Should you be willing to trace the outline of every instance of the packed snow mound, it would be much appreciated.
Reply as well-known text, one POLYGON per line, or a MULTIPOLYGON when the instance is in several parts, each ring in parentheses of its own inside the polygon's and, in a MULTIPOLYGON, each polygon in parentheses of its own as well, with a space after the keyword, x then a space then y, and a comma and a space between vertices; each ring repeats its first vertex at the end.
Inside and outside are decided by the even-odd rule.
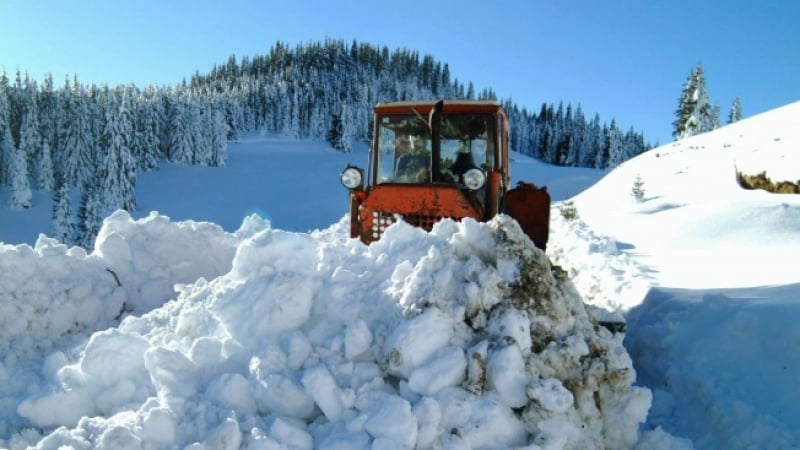
POLYGON ((631 308, 641 303, 650 288, 652 280, 647 271, 636 259, 626 252, 630 246, 607 236, 599 235, 580 218, 565 219, 560 212, 561 203, 553 206, 551 214, 551 228, 561 231, 552 234, 548 246, 548 254, 552 262, 568 271, 571 281, 595 316, 603 320, 624 322, 624 314, 631 308))
MULTIPOLYGON (((638 426, 645 420, 651 401, 650 390, 633 386, 635 373, 620 336, 596 324, 564 272, 550 263, 511 219, 501 215, 490 223, 442 221, 429 233, 400 222, 388 228, 383 239, 369 246, 349 238, 346 219, 325 230, 302 234, 271 229, 268 222, 251 216, 233 235, 199 224, 173 223, 158 214, 136 222, 122 212, 107 218, 91 256, 44 241, 34 249, 3 247, 0 262, 16 251, 36 260, 40 279, 47 280, 54 273, 53 290, 62 290, 65 276, 54 267, 70 260, 78 279, 98 280, 88 291, 102 294, 100 312, 71 333, 78 346, 51 350, 26 367, 42 376, 1 394, 7 429, 0 429, 0 446, 89 449, 190 448, 194 449, 359 448, 631 448, 638 439, 638 426), (178 296, 166 302, 160 289, 169 279, 175 283, 178 296), (194 273, 194 281, 179 280, 194 273)), ((61 298, 58 310, 81 311, 88 295, 61 298)), ((23 265, 5 265, 9 280, 31 279, 23 265)), ((57 342, 64 331, 43 331, 44 339, 57 342)), ((19 310, 17 320, 30 320, 39 312, 19 310)))

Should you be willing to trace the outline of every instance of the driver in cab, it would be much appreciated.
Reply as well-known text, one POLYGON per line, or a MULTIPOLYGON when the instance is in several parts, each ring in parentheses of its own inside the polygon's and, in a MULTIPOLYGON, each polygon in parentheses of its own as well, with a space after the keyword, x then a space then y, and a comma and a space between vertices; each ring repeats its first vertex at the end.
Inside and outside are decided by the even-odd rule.
POLYGON ((420 137, 407 134, 398 134, 395 140, 395 150, 397 157, 397 161, 395 173, 395 178, 401 182, 423 182, 429 179, 429 172, 431 155, 426 149, 425 140, 420 137))

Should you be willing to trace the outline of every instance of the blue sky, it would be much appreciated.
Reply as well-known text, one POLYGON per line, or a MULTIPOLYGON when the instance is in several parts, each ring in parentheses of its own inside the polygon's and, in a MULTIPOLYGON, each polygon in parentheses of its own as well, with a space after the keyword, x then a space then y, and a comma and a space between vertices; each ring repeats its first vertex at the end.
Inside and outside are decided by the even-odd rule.
POLYGON ((777 0, 760 1, 620 0, 605 1, 469 0, 404 2, 227 0, 221 3, 202 0, 145 0, 122 2, 103 0, 1 0, 0 65, 12 78, 17 68, 39 81, 50 72, 60 87, 66 74, 76 74, 83 83, 174 85, 197 71, 206 72, 233 54, 239 57, 266 53, 277 40, 293 45, 328 38, 413 49, 449 65, 452 76, 465 83, 472 81, 478 89, 491 87, 500 97, 537 112, 543 102, 581 104, 588 117, 598 112, 605 123, 614 118, 622 129, 634 128, 652 142, 671 142, 671 125, 682 86, 692 68, 702 61, 711 101, 720 106, 723 122, 735 97, 740 97, 745 117, 800 100, 800 34, 795 27, 800 15, 800 2, 777 0))

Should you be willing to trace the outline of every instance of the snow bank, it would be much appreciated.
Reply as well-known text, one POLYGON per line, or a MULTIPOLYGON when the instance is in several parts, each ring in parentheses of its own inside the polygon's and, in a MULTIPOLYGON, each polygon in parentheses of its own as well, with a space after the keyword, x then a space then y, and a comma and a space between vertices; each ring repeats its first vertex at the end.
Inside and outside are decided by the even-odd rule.
MULTIPOLYGON (((489 223, 443 221, 430 234, 402 223, 391 226, 382 240, 369 246, 348 238, 345 220, 326 230, 303 235, 271 229, 268 223, 251 216, 237 233, 228 234, 208 224, 173 223, 158 214, 136 222, 120 212, 106 221, 91 256, 44 241, 35 248, 4 247, 0 253, 3 275, 17 284, 7 291, 19 297, 21 281, 40 277, 39 297, 56 322, 77 319, 83 328, 70 332, 77 346, 69 349, 52 344, 27 366, 8 364, 0 367, 5 429, 0 429, 0 445, 16 448, 190 448, 194 449, 373 448, 629 448, 638 440, 638 425, 645 420, 651 399, 649 390, 632 386, 636 375, 621 338, 596 324, 563 271, 555 268, 509 218, 501 216, 489 223), (58 307, 53 299, 68 280, 85 287, 83 294, 64 297, 58 307), (31 375, 26 383, 9 384, 5 366, 31 375), (5 262, 22 257, 31 259, 22 265, 5 262), (164 294, 176 284, 177 299, 164 294), (90 300, 104 306, 85 308, 90 300)), ((65 332, 41 326, 41 339, 56 344, 65 332)), ((17 321, 33 322, 40 310, 16 310, 17 321)), ((17 344, 4 334, 6 349, 17 344)))
MULTIPOLYGON (((103 342, 102 338, 90 334, 116 325, 122 316, 130 312, 143 312, 161 305, 174 296, 174 284, 192 282, 203 276, 214 277, 229 270, 235 249, 233 236, 210 224, 190 222, 174 223, 167 218, 154 213, 144 220, 133 221, 127 213, 121 211, 106 219, 92 254, 79 247, 70 248, 41 234, 34 247, 24 244, 13 246, 0 244, 0 393, 0 408, 4 411, 0 425, 0 438, 26 422, 15 411, 22 395, 40 396, 48 388, 43 378, 53 378, 68 361, 68 354, 85 345, 90 357, 99 360, 91 367, 112 364, 118 373, 126 371, 127 344, 117 349, 103 348, 107 354, 92 355, 93 342, 103 342)), ((73 392, 54 393, 56 402, 30 401, 21 410, 43 410, 39 423, 46 426, 76 422, 85 413, 95 413, 97 409, 90 402, 73 392)), ((89 370, 89 383, 108 375, 89 370)), ((76 373, 67 369, 61 376, 68 378, 76 373)), ((88 374, 77 371, 79 378, 88 374)))
POLYGON ((794 349, 800 337, 796 324, 800 314, 797 302, 798 284, 791 285, 734 289, 691 290, 659 287, 652 290, 641 305, 631 310, 628 317, 631 328, 626 338, 626 346, 635 359, 641 382, 653 387, 654 404, 647 422, 679 430, 691 438, 697 448, 800 448, 797 426, 800 421, 800 405, 795 394, 800 356, 794 349), (760 360, 757 365, 747 363, 760 360))
POLYGON ((648 274, 649 268, 644 266, 628 253, 630 245, 618 242, 610 237, 599 235, 580 218, 567 220, 560 213, 560 204, 555 204, 551 211, 551 226, 558 233, 552 233, 547 252, 553 263, 563 267, 569 274, 569 278, 594 313, 605 320, 622 321, 625 312, 640 303, 647 293, 653 280, 648 274))

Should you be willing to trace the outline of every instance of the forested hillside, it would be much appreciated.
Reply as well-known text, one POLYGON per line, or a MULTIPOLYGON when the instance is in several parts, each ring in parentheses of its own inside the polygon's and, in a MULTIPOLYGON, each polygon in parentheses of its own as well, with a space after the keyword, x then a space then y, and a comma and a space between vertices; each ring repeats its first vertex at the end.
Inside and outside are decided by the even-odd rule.
MULTIPOLYGON (((451 75, 448 65, 412 50, 379 48, 369 44, 353 42, 349 46, 342 41, 311 43, 291 48, 279 42, 267 54, 238 60, 232 55, 226 64, 215 68, 207 75, 195 74, 190 83, 194 90, 211 91, 235 96, 241 109, 234 112, 229 123, 234 130, 262 129, 296 137, 330 138, 335 147, 348 151, 353 139, 368 139, 371 131, 371 111, 376 102, 417 99, 499 99, 490 88, 476 92, 471 81, 465 84, 451 75)), ((602 123, 598 114, 587 120, 581 106, 543 104, 538 115, 518 106, 510 99, 503 99, 511 124, 513 150, 559 165, 603 168, 617 165, 651 147, 641 134, 632 130, 622 131, 612 119, 610 124, 602 123)))
MULTIPOLYGON (((447 65, 408 49, 391 50, 361 43, 331 40, 300 45, 293 49, 279 42, 267 54, 240 58, 231 55, 227 63, 175 86, 101 86, 81 84, 76 75, 57 89, 50 75, 40 84, 17 70, 13 82, 5 72, 0 73, 0 188, 7 188, 10 208, 31 208, 33 189, 53 193, 53 227, 51 235, 63 242, 91 246, 104 217, 118 208, 134 211, 136 204, 134 190, 138 171, 157 170, 161 162, 197 165, 222 166, 226 160, 226 141, 241 132, 257 130, 299 138, 326 138, 340 151, 350 151, 353 141, 370 137, 373 104, 383 101, 418 99, 497 99, 491 88, 477 93, 471 83, 464 84, 451 75, 447 65), (79 205, 71 205, 71 198, 80 198, 79 205)), ((511 127, 513 149, 554 164, 602 168, 613 166, 649 148, 642 135, 632 130, 623 133, 614 122, 603 124, 597 114, 587 121, 580 106, 543 104, 538 115, 505 100, 511 127)))

